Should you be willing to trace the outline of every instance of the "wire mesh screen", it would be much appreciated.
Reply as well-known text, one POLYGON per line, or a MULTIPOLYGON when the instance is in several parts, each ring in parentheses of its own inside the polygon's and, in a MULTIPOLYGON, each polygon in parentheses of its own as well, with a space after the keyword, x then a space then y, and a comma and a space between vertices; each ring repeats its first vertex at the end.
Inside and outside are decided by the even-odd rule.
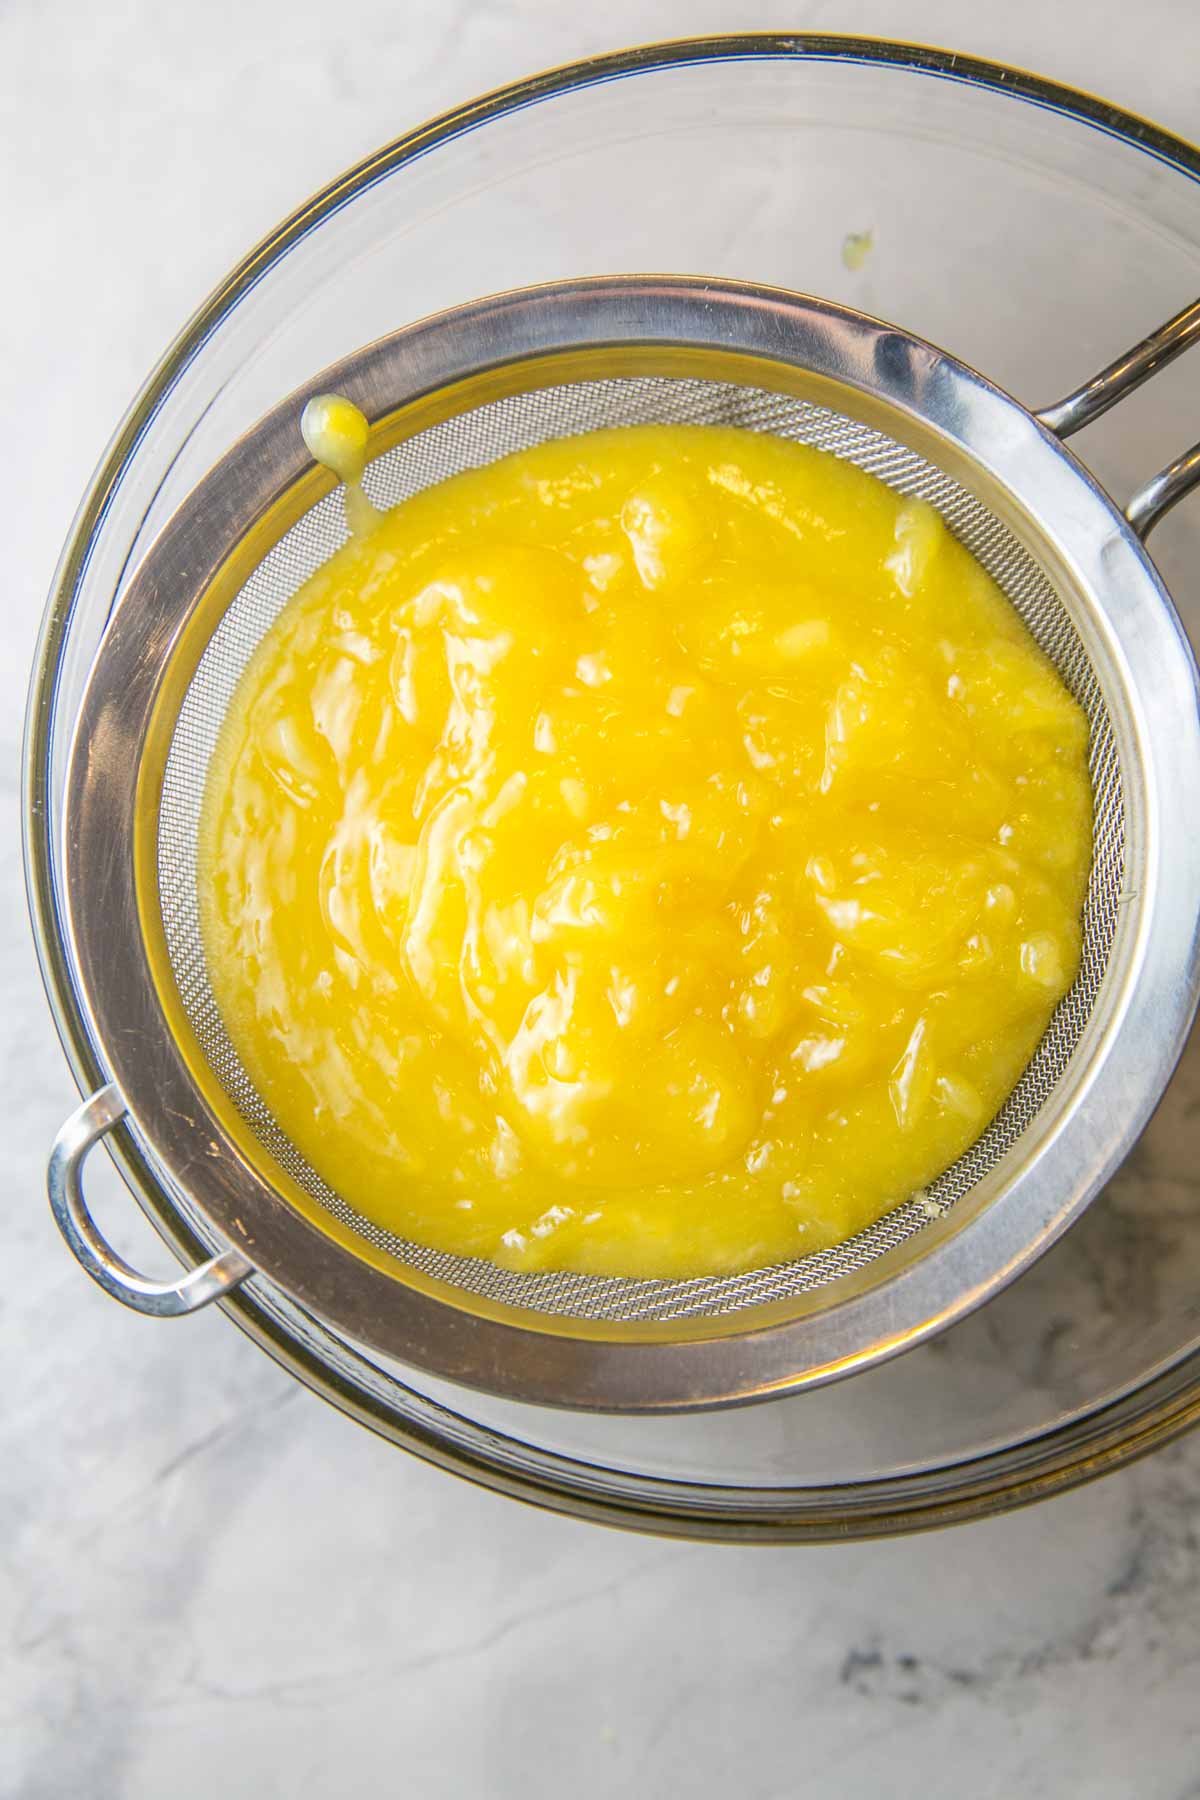
POLYGON ((597 428, 647 423, 719 424, 770 433, 824 449, 874 475, 903 494, 928 501, 1000 586, 1089 717, 1094 838, 1080 971, 1008 1101, 973 1146, 925 1190, 843 1244, 795 1260, 726 1277, 637 1281, 560 1272, 514 1273, 483 1260, 442 1253, 390 1235, 354 1211, 312 1168, 285 1136, 239 1062, 217 1009, 205 966, 197 904, 197 835, 207 768, 238 681, 260 639, 301 584, 347 539, 340 489, 327 496, 284 535, 246 582, 216 627, 180 707, 165 771, 158 836, 159 897, 167 945, 182 1004, 214 1075, 260 1142, 299 1185, 360 1238, 409 1266, 493 1302, 581 1319, 631 1322, 712 1316, 811 1292, 867 1265, 952 1207, 1017 1144, 1067 1067, 1095 1002, 1113 942, 1125 861, 1121 768, 1102 692, 1081 640, 1043 570, 1001 521, 945 472, 887 436, 821 406, 741 384, 669 377, 626 377, 557 385, 493 401, 425 430, 376 459, 367 470, 366 491, 385 508, 463 470, 544 441, 597 428))

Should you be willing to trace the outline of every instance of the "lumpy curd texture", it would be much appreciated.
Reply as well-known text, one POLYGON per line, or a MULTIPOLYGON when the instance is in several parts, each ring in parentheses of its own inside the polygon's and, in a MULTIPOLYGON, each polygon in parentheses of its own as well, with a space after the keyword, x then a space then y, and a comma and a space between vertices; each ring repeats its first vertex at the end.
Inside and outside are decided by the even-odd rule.
POLYGON ((648 1277, 729 1271, 799 1256, 845 1238, 921 1188, 975 1139, 1012 1087, 1076 971, 1091 829, 1086 719, 994 585, 930 510, 821 452, 730 429, 642 427, 559 441, 457 477, 390 512, 325 564, 275 622, 245 673, 209 776, 201 849, 203 927, 215 996, 248 1074, 312 1167, 362 1215, 400 1236, 508 1265, 648 1277))

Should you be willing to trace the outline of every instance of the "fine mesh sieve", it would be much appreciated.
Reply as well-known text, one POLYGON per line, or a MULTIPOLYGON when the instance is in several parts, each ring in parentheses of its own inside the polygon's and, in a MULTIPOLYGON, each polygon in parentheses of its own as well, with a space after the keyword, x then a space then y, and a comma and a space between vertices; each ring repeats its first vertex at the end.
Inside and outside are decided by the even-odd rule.
MULTIPOLYGON (((1146 735, 1147 700, 1176 708, 1176 752, 1188 754, 1196 733, 1194 671, 1168 602, 1130 527, 1040 421, 961 366, 908 336, 822 303, 728 284, 623 279, 501 296, 383 340, 313 382, 355 398, 374 423, 366 491, 389 507, 439 480, 537 443, 602 427, 653 422, 732 425, 820 447, 932 506, 999 585, 1089 718, 1094 830, 1079 973, 1007 1103, 967 1153, 928 1187, 840 1246, 737 1276, 635 1281, 558 1272, 518 1273, 395 1238, 360 1216, 316 1174, 281 1129, 237 1059, 210 989, 198 923, 196 841, 206 774, 235 687, 258 642, 300 585, 346 540, 342 494, 305 462, 296 423, 307 392, 276 410, 208 477, 156 544, 119 609, 98 657, 75 744, 70 869, 83 867, 81 841, 97 831, 96 769, 117 780, 131 844, 125 875, 141 958, 111 933, 92 959, 109 1025, 150 1034, 121 1059, 105 1125, 127 1108, 164 1166, 241 1249, 207 1267, 214 1292, 260 1267, 368 1343, 499 1391, 564 1403, 642 1407, 707 1403, 819 1380, 884 1356, 975 1304, 1045 1247, 1106 1177, 1165 1083, 1194 1004, 1196 883, 1188 896, 1172 1011, 1137 1082, 1120 1077, 1121 1114, 1094 1112, 1097 1076, 1113 1059, 1163 885, 1152 827, 1160 759, 1146 735), (1145 669, 1140 684, 1130 665, 1130 633, 1145 669)), ((1058 430, 1093 414, 1191 338, 1194 308, 1073 400, 1058 430)), ((1167 505, 1192 477, 1168 472, 1167 505)))
POLYGON ((1006 1105, 977 1142, 927 1189, 842 1245, 783 1264, 726 1277, 636 1281, 558 1273, 515 1273, 478 1259, 443 1254, 392 1236, 356 1213, 314 1171, 283 1133, 238 1060, 209 988, 197 912, 196 845, 205 778, 235 687, 258 642, 296 590, 348 537, 340 492, 328 495, 294 524, 243 585, 216 628, 183 698, 168 754, 159 811, 158 894, 169 957, 181 1001, 211 1070, 261 1142, 308 1194, 376 1248, 478 1296, 572 1317, 617 1320, 699 1317, 811 1291, 865 1265, 924 1226, 968 1192, 1018 1139, 1069 1062, 1094 1003, 1112 945, 1123 870, 1123 811, 1120 764, 1103 696, 1077 632, 1044 573, 996 516, 945 473, 881 433, 822 406, 747 386, 686 378, 630 377, 550 386, 472 408, 394 447, 371 463, 365 484, 378 506, 391 507, 434 482, 540 442, 593 429, 650 422, 730 425, 804 442, 852 462, 903 494, 929 501, 1002 588, 1088 715, 1095 824, 1079 976, 1059 1006, 1035 1055, 1006 1105))

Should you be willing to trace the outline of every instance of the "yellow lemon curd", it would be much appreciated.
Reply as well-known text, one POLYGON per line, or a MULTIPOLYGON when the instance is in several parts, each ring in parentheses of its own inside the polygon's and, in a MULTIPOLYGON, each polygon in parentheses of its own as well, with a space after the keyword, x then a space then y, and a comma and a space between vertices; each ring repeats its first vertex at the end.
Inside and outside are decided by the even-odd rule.
POLYGON ((319 1174, 362 1215, 399 1236, 507 1265, 646 1277, 724 1272, 796 1257, 844 1239, 922 1188, 975 1140, 1014 1084, 1076 972, 1091 832, 1086 719, 996 587, 933 513, 833 457, 768 437, 713 427, 635 427, 546 444, 434 487, 370 524, 299 590, 246 668, 209 776, 201 845, 201 912, 213 989, 236 1051, 283 1128, 319 1174))

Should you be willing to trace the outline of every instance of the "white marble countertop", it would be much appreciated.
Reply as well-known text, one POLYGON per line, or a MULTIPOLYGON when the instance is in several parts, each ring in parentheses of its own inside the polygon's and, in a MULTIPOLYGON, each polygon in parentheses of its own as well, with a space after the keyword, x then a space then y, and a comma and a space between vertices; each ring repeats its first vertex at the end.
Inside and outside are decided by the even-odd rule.
POLYGON ((61 1248, 41 1197, 46 1146, 75 1099, 32 966, 16 850, 16 762, 26 673, 42 599, 74 506, 111 427, 164 342, 240 251, 328 176, 430 112, 532 68, 627 42, 733 27, 848 30, 952 43, 1096 90, 1193 138, 1200 136, 1200 19, 1193 0, 1064 0, 967 9, 958 1, 611 0, 596 12, 541 0, 362 0, 350 10, 308 0, 164 1, 9 0, 0 10, 0 183, 7 278, 0 293, 6 587, 0 672, 9 833, 3 865, 5 1285, 0 1304, 0 1795, 32 1800, 295 1795, 660 1795, 998 1797, 1183 1800, 1200 1795, 1200 1436, 1068 1497, 995 1521, 907 1541, 828 1549, 730 1550, 627 1537, 518 1507, 407 1459, 306 1395, 216 1314, 159 1329, 123 1312, 90 1287, 61 1248))

